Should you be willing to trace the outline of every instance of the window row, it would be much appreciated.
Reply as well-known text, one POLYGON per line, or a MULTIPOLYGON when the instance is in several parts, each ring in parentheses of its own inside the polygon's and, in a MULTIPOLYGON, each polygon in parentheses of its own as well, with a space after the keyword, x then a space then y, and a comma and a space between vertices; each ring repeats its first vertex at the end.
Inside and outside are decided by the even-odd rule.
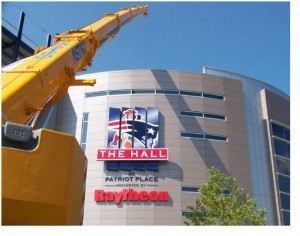
POLYGON ((124 170, 128 171, 137 170, 143 171, 147 170, 158 171, 159 169, 159 165, 158 161, 106 161, 105 164, 106 170, 116 171, 120 170, 124 170))
POLYGON ((278 190, 278 197, 280 202, 283 224, 286 225, 290 225, 290 211, 289 213, 290 207, 290 132, 289 128, 276 122, 271 121, 271 128, 272 136, 274 151, 274 155, 276 166, 278 190))
POLYGON ((138 89, 134 90, 112 90, 108 91, 90 92, 85 94, 86 98, 102 96, 113 95, 118 95, 139 94, 156 94, 173 95, 192 96, 196 97, 200 97, 218 100, 225 100, 225 96, 217 94, 200 92, 193 91, 177 90, 167 90, 141 89, 138 89))
MULTIPOLYGON (((182 186, 181 189, 182 192, 186 192, 199 193, 199 191, 200 187, 196 187, 182 186)), ((224 190, 222 194, 225 196, 228 196, 230 194, 230 190, 226 189, 228 190, 224 190)))
POLYGON ((195 133, 181 132, 181 137, 186 138, 201 139, 214 140, 227 142, 228 141, 228 137, 226 136, 215 135, 209 134, 199 133, 195 133))
POLYGON ((196 117, 207 118, 211 119, 226 120, 226 116, 225 115, 217 114, 207 113, 192 111, 181 111, 180 114, 181 116, 196 117))

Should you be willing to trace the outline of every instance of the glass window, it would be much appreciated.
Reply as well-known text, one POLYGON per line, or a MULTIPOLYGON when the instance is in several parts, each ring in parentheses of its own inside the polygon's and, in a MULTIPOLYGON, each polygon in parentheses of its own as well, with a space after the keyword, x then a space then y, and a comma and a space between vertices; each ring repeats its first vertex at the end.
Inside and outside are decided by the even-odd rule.
POLYGON ((203 113, 199 112, 187 111, 182 111, 181 110, 180 115, 184 116, 197 117, 203 117, 203 113))
POLYGON ((201 97, 204 95, 200 92, 185 91, 181 90, 180 93, 180 95, 194 96, 201 97))
POLYGON ((274 138, 273 141, 274 139, 274 144, 275 154, 283 157, 290 158, 290 144, 282 141, 278 139, 274 138))
POLYGON ((290 225, 290 212, 288 211, 282 210, 283 220, 283 224, 286 225, 290 225))
POLYGON ((83 121, 85 122, 89 121, 88 120, 89 113, 84 113, 83 116, 83 121))
POLYGON ((81 143, 86 143, 87 136, 88 122, 83 122, 82 134, 81 139, 81 143))
POLYGON ((274 123, 272 123, 272 127, 273 135, 280 138, 290 141, 290 131, 287 129, 281 126, 274 123))
POLYGON ((286 210, 290 210, 290 195, 282 193, 280 193, 281 204, 281 208, 286 210))
POLYGON ((178 95, 179 93, 179 91, 177 90, 156 90, 156 93, 159 94, 175 95, 178 95))
POLYGON ((127 94, 131 94, 131 90, 112 90, 114 91, 109 91, 109 95, 118 95, 127 94))
POLYGON ((181 137, 186 137, 200 139, 204 139, 204 134, 196 133, 190 133, 182 132, 181 135, 181 137))
POLYGON ((220 95, 211 94, 209 93, 203 93, 203 97, 208 98, 220 100, 224 100, 224 96, 220 95))
POLYGON ((204 117, 214 119, 225 120, 225 116, 223 115, 212 114, 208 113, 204 113, 204 117))
POLYGON ((145 162, 143 161, 134 161, 133 163, 132 161, 133 169, 134 170, 140 170, 144 171, 145 169, 145 162))
POLYGON ((155 92, 155 90, 132 90, 132 94, 154 94, 155 92))
POLYGON ((118 171, 119 169, 119 162, 117 161, 107 161, 105 162, 106 168, 106 170, 118 171))
POLYGON ((183 185, 182 190, 184 192, 195 192, 199 193, 199 190, 198 192, 199 188, 200 187, 184 187, 183 185))
POLYGON ((159 169, 159 165, 158 161, 146 161, 146 168, 147 170, 151 170, 158 171, 159 169))
POLYGON ((286 129, 285 130, 285 134, 286 140, 290 141, 290 130, 286 129))
POLYGON ((88 121, 89 113, 83 113, 82 124, 81 138, 80 142, 82 150, 85 152, 86 148, 87 133, 88 127, 88 121))
POLYGON ((192 211, 182 211, 182 216, 185 216, 189 214, 192 214, 192 211))
POLYGON ((132 169, 132 162, 130 161, 120 161, 119 164, 119 169, 122 170, 127 170, 131 171, 132 169))
POLYGON ((228 137, 215 135, 205 134, 205 139, 215 140, 222 141, 227 141, 227 138, 228 137))
POLYGON ((290 165, 289 161, 280 159, 278 158, 276 158, 276 162, 277 170, 278 173, 284 174, 289 176, 290 174, 290 165))
POLYGON ((98 91, 100 92, 86 93, 85 96, 87 98, 101 96, 107 96, 107 91, 98 91))
POLYGON ((81 144, 81 147, 84 153, 85 153, 86 149, 86 144, 84 143, 85 144, 81 144))
POLYGON ((279 191, 281 192, 290 193, 290 178, 282 175, 277 175, 278 177, 279 191))

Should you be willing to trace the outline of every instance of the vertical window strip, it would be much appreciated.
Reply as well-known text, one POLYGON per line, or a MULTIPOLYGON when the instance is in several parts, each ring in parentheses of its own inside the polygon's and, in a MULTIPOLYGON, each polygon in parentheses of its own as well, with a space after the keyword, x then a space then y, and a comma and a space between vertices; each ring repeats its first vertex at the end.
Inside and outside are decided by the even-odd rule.
POLYGON ((82 126, 81 139, 80 141, 81 147, 84 153, 85 153, 86 149, 87 132, 88 126, 88 121, 89 113, 83 113, 82 126))
POLYGON ((278 193, 280 202, 282 219, 283 219, 283 225, 290 225, 290 193, 290 165, 289 161, 290 157, 290 132, 289 127, 287 127, 271 120, 271 132, 273 143, 274 153, 274 157, 276 161, 277 177, 277 183, 279 188, 278 193))

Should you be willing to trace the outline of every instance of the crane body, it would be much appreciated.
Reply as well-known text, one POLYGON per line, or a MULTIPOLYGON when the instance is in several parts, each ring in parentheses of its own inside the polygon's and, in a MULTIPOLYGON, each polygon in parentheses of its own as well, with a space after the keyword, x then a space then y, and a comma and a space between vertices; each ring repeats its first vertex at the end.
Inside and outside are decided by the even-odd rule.
POLYGON ((141 15, 147 15, 147 5, 141 5, 122 9, 114 14, 106 14, 99 20, 78 30, 71 30, 55 36, 55 41, 53 45, 47 48, 38 48, 33 56, 21 61, 10 67, 3 68, 2 73, 2 215, 2 225, 78 225, 82 224, 85 178, 87 166, 87 159, 75 138, 70 135, 46 129, 35 130, 35 126, 28 126, 35 118, 38 122, 50 104, 58 102, 66 93, 70 86, 77 86, 94 85, 96 80, 75 80, 75 73, 86 70, 87 66, 90 66, 98 48, 102 47, 119 33, 121 27, 141 15))

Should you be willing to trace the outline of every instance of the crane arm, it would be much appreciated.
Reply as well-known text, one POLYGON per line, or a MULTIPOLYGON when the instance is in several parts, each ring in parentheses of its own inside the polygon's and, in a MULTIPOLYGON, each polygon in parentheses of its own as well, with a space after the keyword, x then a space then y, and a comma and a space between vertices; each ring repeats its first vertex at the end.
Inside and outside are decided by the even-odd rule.
POLYGON ((141 5, 122 9, 116 13, 106 14, 99 20, 78 30, 70 30, 55 37, 55 43, 51 46, 45 49, 40 49, 31 57, 21 63, 10 70, 2 69, 2 124, 8 121, 21 124, 27 124, 37 112, 43 110, 50 100, 55 103, 65 94, 70 86, 94 85, 96 80, 75 80, 75 73, 86 70, 86 67, 92 65, 92 58, 95 56, 97 49, 103 46, 110 40, 115 37, 123 26, 131 21, 141 15, 147 15, 147 5, 141 5))

